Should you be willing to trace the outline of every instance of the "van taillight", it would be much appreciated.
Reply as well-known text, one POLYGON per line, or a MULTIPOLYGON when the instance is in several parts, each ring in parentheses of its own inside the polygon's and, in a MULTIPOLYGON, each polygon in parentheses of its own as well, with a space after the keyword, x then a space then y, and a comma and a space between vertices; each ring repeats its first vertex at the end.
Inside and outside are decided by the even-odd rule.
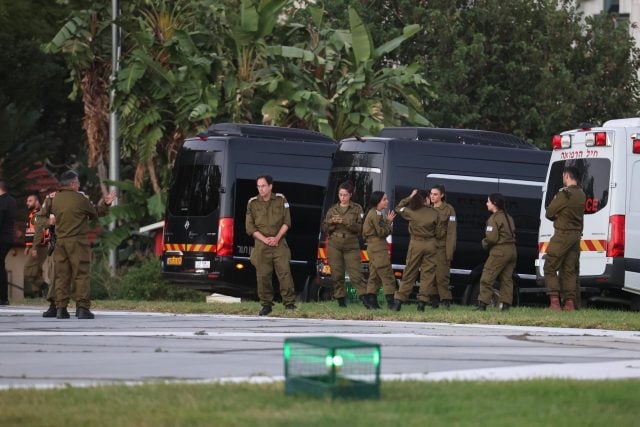
POLYGON ((234 222, 233 218, 220 218, 219 221, 218 235, 217 254, 219 256, 233 256, 233 243, 234 233, 233 228, 234 222))
POLYGON ((632 152, 635 154, 640 154, 640 139, 634 139, 633 141, 632 152))
POLYGON ((563 138, 559 135, 554 135, 552 139, 552 149, 558 149, 562 148, 561 145, 561 138, 563 138))
POLYGON ((625 237, 625 215, 612 215, 609 219, 609 239, 607 245, 607 257, 624 257, 625 237))

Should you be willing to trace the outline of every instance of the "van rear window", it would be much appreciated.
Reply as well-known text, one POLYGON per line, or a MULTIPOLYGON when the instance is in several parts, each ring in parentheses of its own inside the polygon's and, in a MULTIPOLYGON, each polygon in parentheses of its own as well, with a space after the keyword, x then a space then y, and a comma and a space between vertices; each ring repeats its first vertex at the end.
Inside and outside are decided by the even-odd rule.
POLYGON ((580 172, 582 176, 581 186, 586 195, 585 214, 594 214, 607 206, 609 196, 611 163, 609 159, 601 158, 596 159, 588 159, 566 160, 558 161, 553 163, 550 170, 545 203, 545 208, 549 205, 559 190, 563 187, 562 176, 562 172, 565 167, 570 166, 576 167, 580 172))
POLYGON ((174 168, 168 200, 168 209, 173 215, 184 216, 206 216, 218 209, 219 205, 221 178, 221 171, 219 166, 215 164, 216 153, 208 152, 185 152, 181 153, 174 168))

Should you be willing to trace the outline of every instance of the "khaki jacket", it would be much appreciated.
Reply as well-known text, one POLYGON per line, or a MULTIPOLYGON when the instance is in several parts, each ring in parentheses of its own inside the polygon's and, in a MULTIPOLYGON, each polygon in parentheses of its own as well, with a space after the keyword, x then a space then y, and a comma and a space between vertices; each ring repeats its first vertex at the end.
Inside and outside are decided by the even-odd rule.
POLYGON ((512 217, 502 211, 499 211, 491 215, 487 221, 486 232, 486 236, 482 242, 482 246, 489 249, 494 246, 504 244, 515 244, 515 224, 512 217))
POLYGON ((363 238, 371 240, 367 242, 369 247, 377 245, 387 247, 386 237, 390 235, 392 231, 392 223, 388 221, 382 212, 375 209, 370 209, 365 218, 363 225, 363 238))
POLYGON ((359 236, 362 230, 363 210, 359 204, 352 202, 351 201, 345 211, 341 208, 339 203, 337 203, 328 210, 323 223, 324 229, 330 236, 335 233, 341 233, 348 236, 350 235, 359 236), (332 223, 330 221, 333 216, 340 216, 342 219, 342 223, 332 223))
POLYGON ((44 231, 48 226, 49 217, 52 213, 56 219, 56 234, 58 239, 62 239, 72 237, 86 236, 89 230, 89 221, 95 219, 107 213, 108 209, 106 205, 102 204, 97 208, 93 205, 87 196, 82 193, 69 188, 62 188, 62 189, 46 197, 41 209, 36 216, 36 233, 34 237, 34 241, 41 241, 44 231))
POLYGON ((252 197, 248 202, 245 221, 245 228, 248 235, 252 236, 257 230, 266 237, 275 237, 284 223, 291 229, 291 219, 289 205, 284 195, 278 193, 272 194, 270 200, 264 201, 258 196, 252 197))
POLYGON ((409 222, 409 232, 411 237, 428 238, 445 237, 439 235, 439 219, 438 212, 433 208, 429 206, 425 206, 415 211, 406 207, 411 199, 411 197, 407 197, 399 202, 395 209, 397 213, 409 222))
POLYGON ((586 195, 580 187, 576 186, 569 186, 560 190, 546 209, 545 215, 548 219, 553 221, 555 229, 566 231, 583 231, 584 210, 586 199, 586 195))
POLYGON ((445 247, 446 259, 451 261, 456 248, 457 232, 457 222, 455 210, 451 205, 443 201, 439 207, 432 207, 438 212, 439 222, 438 236, 444 236, 438 238, 438 247, 445 247))

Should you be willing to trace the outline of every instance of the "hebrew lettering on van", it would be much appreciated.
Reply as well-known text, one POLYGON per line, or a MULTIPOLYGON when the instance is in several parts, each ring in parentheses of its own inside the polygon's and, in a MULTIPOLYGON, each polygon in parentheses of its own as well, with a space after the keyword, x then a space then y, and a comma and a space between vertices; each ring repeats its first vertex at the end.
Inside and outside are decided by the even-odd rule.
POLYGON ((237 252, 239 255, 243 255, 250 256, 252 252, 254 247, 253 246, 245 245, 237 245, 237 252))

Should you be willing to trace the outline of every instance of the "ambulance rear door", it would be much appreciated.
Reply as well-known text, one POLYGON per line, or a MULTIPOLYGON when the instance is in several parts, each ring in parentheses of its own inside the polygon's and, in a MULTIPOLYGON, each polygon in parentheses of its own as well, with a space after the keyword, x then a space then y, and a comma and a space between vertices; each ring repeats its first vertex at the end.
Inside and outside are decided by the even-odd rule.
POLYGON ((626 186, 626 192, 628 211, 625 220, 625 286, 623 289, 640 295, 640 133, 637 128, 628 136, 626 148, 628 156, 627 165, 626 186))

